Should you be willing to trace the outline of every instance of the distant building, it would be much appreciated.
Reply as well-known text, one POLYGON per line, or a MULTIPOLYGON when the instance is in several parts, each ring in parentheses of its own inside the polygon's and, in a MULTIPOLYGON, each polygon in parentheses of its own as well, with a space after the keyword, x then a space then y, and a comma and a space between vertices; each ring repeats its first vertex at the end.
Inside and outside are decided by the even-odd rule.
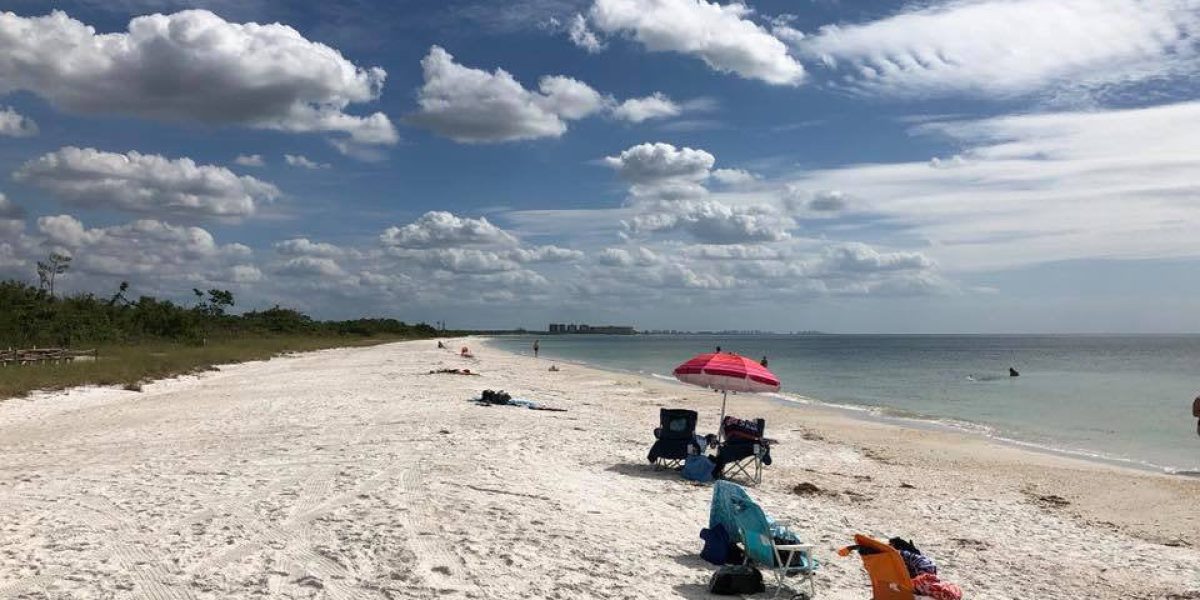
POLYGON ((606 325, 594 326, 586 324, 565 324, 553 323, 548 325, 548 332, 551 334, 596 334, 619 335, 631 335, 636 334, 635 328, 631 326, 618 326, 606 325))

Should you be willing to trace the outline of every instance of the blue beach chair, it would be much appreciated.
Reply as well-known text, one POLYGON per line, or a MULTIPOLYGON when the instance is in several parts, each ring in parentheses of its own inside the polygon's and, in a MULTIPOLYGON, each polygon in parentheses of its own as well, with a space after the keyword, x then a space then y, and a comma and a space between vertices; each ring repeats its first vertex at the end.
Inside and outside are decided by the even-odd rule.
POLYGON ((786 578, 793 578, 799 585, 808 584, 807 597, 815 598, 815 584, 813 578, 819 564, 811 557, 813 545, 799 543, 799 538, 784 525, 770 518, 740 485, 726 481, 717 481, 714 486, 710 510, 709 529, 720 524, 741 547, 746 557, 746 563, 769 570, 775 577, 777 587, 775 596, 785 589, 797 594, 786 578))

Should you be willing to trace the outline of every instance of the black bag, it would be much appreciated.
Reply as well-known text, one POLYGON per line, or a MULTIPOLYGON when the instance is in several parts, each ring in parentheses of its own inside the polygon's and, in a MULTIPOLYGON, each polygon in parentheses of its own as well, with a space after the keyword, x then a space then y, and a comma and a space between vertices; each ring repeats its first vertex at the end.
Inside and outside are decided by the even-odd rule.
POLYGON ((765 588, 761 574, 756 567, 748 565, 727 565, 718 569, 711 577, 708 588, 709 592, 718 595, 754 594, 764 592, 765 588))

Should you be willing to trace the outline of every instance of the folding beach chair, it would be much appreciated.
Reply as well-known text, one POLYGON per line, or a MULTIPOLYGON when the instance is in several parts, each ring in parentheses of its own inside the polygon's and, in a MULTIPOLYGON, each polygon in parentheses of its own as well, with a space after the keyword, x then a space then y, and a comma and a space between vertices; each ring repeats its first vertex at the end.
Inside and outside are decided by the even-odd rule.
POLYGON ((800 543, 799 538, 784 524, 769 518, 741 486, 727 481, 716 481, 710 508, 710 530, 720 524, 741 547, 746 557, 746 563, 768 570, 774 575, 776 586, 775 597, 785 590, 791 593, 814 598, 816 593, 813 578, 818 566, 811 554, 814 546, 800 543), (802 593, 789 584, 789 578, 800 587, 807 583, 808 591, 802 593))
POLYGON ((648 460, 656 465, 679 469, 689 455, 700 453, 702 449, 697 442, 695 432, 698 416, 695 411, 684 409, 672 409, 662 408, 660 412, 660 427, 653 430, 656 440, 649 451, 648 460))
POLYGON ((842 548, 837 551, 840 556, 846 556, 853 551, 857 551, 861 558, 871 580, 873 600, 914 600, 915 596, 914 587, 904 560, 898 551, 889 545, 860 534, 854 535, 855 545, 842 548))
POLYGON ((753 421, 739 419, 728 415, 722 425, 722 442, 715 457, 716 471, 722 479, 740 479, 748 484, 761 485, 763 466, 771 463, 769 442, 763 436, 765 429, 765 420, 760 418, 753 421))

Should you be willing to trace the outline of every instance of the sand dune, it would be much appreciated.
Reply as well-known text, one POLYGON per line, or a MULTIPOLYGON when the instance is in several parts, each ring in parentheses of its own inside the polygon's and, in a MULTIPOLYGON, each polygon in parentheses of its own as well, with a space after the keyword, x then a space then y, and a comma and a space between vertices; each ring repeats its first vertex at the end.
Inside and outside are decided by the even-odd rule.
MULTIPOLYGON (((718 396, 704 391, 571 365, 547 373, 550 362, 508 354, 471 341, 477 359, 465 360, 425 342, 326 351, 222 368, 220 372, 148 385, 142 393, 105 389, 76 390, 0 402, 0 598, 702 598, 710 568, 698 558, 698 531, 706 524, 710 489, 646 466, 645 455, 660 405, 698 407, 703 428, 715 425, 718 396), (465 400, 491 387, 569 410, 558 413, 472 405, 465 400), (426 374, 443 367, 469 367, 481 377, 426 374)), ((940 563, 944 577, 963 585, 968 598, 1200 598, 1200 482, 1128 471, 1012 449, 972 438, 857 421, 809 407, 792 409, 742 395, 731 400, 734 415, 767 417, 772 436, 781 440, 763 486, 752 491, 769 512, 793 519, 825 564, 817 581, 821 598, 868 598, 868 582, 857 561, 832 555, 854 532, 911 537, 940 563), (825 493, 800 496, 791 491, 798 482, 813 483, 825 493)))

